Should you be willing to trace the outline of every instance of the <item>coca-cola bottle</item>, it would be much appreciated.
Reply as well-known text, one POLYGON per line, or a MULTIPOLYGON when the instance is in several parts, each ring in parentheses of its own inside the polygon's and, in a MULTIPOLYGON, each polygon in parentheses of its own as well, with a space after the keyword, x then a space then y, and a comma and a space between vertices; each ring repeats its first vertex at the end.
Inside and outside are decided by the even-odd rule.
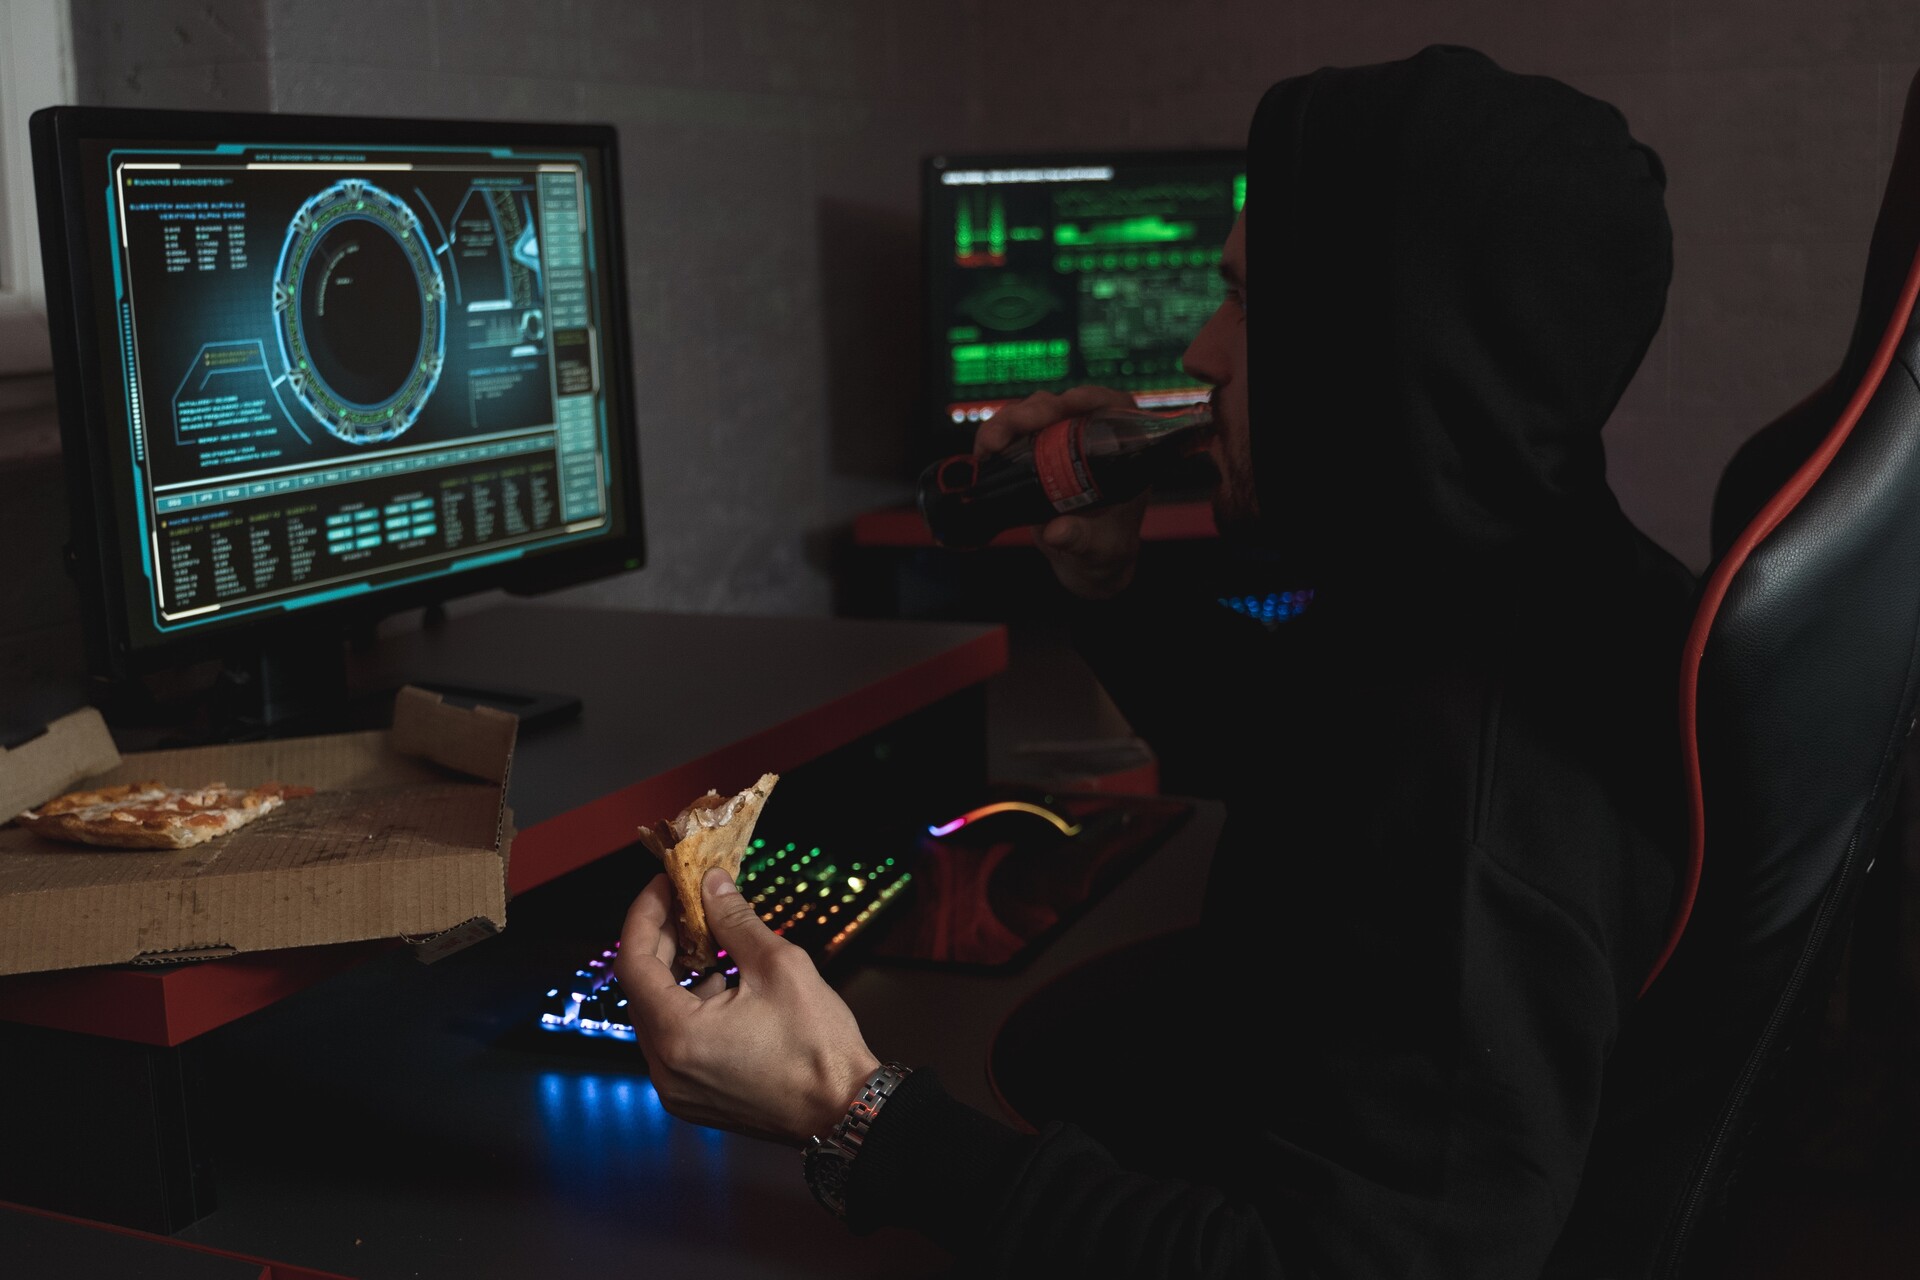
POLYGON ((1004 452, 983 457, 956 454, 928 465, 918 483, 918 506, 937 544, 954 549, 982 548, 1004 529, 1047 522, 1057 515, 1087 511, 1133 499, 1205 446, 1213 427, 1210 408, 1198 405, 1169 412, 1119 408, 1100 409, 1050 424, 1039 432, 1020 437, 1004 452))

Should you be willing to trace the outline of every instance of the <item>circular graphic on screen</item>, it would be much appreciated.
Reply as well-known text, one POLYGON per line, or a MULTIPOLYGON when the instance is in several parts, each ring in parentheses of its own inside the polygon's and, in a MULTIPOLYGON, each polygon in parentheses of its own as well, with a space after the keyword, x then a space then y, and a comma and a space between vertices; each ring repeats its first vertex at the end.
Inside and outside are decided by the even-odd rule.
POLYGON ((976 290, 958 304, 958 311, 979 325, 1004 333, 1029 328, 1060 307, 1059 299, 1046 287, 1019 276, 1006 276, 986 287, 976 290))
POLYGON ((330 186, 304 203, 291 222, 276 271, 274 289, 275 319, 288 386, 317 422, 338 439, 357 445, 391 441, 411 427, 436 385, 445 359, 445 281, 414 212, 399 198, 362 180, 348 179, 330 186))

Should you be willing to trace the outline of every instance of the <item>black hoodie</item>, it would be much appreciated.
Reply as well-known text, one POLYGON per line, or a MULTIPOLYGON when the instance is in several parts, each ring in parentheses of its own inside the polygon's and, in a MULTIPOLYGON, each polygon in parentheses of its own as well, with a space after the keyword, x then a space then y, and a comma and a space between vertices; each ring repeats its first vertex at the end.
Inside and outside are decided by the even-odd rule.
POLYGON ((1137 1036, 1164 1043, 1132 1124, 1100 1120, 1116 1148, 1136 1129, 1166 1136, 1176 1150, 1131 1170, 1071 1122, 1025 1137, 957 1103, 920 1072, 882 1110, 848 1188, 853 1224, 917 1226, 983 1274, 1048 1276, 1537 1277, 1576 1193, 1610 1046, 1665 935, 1684 833, 1674 694, 1689 575, 1626 520, 1606 484, 1600 431, 1658 328, 1671 267, 1661 168, 1612 108, 1548 79, 1511 75, 1471 50, 1435 47, 1399 63, 1322 71, 1275 85, 1251 127, 1246 230, 1251 440, 1265 541, 1313 574, 1314 606, 1275 634, 1145 574, 1123 597, 1079 611, 1083 649, 1131 721, 1165 757, 1206 769, 1229 804, 1199 939, 1226 980, 1131 993, 1137 1036))

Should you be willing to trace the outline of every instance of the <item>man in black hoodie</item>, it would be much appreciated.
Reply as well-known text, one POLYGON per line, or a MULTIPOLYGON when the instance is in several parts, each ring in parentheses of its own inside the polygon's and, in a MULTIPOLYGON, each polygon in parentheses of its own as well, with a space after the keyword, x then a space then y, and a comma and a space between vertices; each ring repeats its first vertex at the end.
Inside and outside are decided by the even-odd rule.
MULTIPOLYGON (((676 1115, 794 1143, 828 1135, 870 1083, 851 1164, 822 1160, 828 1194, 857 1230, 898 1223, 922 1230, 982 1274, 1027 1276, 1537 1277, 1576 1195, 1613 1037, 1663 946, 1684 838, 1673 695, 1689 575, 1626 520, 1606 485, 1600 431, 1658 328, 1671 266, 1661 168, 1612 108, 1547 79, 1511 75, 1470 50, 1433 48, 1397 64, 1321 71, 1274 86, 1250 129, 1248 203, 1226 257, 1231 294, 1187 358, 1216 389, 1221 524, 1311 567, 1314 607, 1274 634, 1134 569, 1139 511, 1054 521, 1041 541, 1077 603, 1087 656, 1133 724, 1158 748, 1208 762, 1229 810, 1192 959, 1209 977, 1130 989, 1112 1003, 1142 1052, 1102 1064, 1061 1039, 1036 1134, 1022 1134, 953 1100, 928 1071, 889 1074, 804 955, 772 936, 729 885, 709 884, 707 914, 741 968, 738 989, 676 987, 668 892, 656 880, 631 910, 619 968, 661 1099, 676 1115), (1241 724, 1269 726, 1249 748, 1241 724)), ((986 427, 981 445, 994 448, 1063 407, 1040 400, 986 427)))

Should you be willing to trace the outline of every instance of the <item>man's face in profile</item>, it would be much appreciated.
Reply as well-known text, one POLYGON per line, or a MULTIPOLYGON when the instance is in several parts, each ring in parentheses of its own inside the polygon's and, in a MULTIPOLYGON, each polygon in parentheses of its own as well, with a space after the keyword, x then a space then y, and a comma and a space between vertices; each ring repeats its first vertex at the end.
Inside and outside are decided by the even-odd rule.
POLYGON ((1186 372, 1215 388, 1211 398, 1215 419, 1215 433, 1207 449, 1221 477, 1211 498, 1216 522, 1222 533, 1249 535, 1260 518, 1252 464, 1247 407, 1246 252, 1244 214, 1237 219, 1225 243, 1220 271, 1228 293, 1182 357, 1186 372))

